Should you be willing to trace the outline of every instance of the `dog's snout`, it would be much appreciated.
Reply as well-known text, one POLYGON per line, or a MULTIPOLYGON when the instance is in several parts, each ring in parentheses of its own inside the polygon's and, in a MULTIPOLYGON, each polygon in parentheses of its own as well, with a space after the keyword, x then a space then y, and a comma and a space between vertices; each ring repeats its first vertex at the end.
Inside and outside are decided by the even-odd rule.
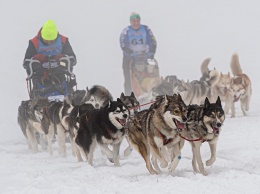
POLYGON ((184 123, 185 122, 187 121, 187 117, 183 117, 182 119, 184 123))
POLYGON ((217 127, 221 127, 223 125, 221 123, 217 123, 217 127))
POLYGON ((129 116, 126 114, 124 114, 123 117, 126 118, 129 116))

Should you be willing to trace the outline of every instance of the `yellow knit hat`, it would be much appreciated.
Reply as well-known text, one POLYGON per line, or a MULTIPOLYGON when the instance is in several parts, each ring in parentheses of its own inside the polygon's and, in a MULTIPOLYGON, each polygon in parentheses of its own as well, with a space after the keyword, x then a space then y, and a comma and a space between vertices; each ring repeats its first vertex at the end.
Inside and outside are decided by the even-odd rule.
POLYGON ((50 40, 48 41, 54 40, 56 39, 58 35, 58 31, 56 26, 54 22, 52 20, 48 20, 43 26, 41 32, 41 37, 45 40, 50 40))

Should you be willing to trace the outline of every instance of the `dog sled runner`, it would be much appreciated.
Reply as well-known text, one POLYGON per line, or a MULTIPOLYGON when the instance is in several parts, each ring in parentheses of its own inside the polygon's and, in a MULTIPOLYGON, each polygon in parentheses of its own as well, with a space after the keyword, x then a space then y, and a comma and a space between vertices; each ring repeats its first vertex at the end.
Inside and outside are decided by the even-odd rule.
POLYGON ((145 93, 149 93, 151 89, 149 86, 152 81, 153 80, 157 78, 159 79, 160 78, 159 71, 159 67, 156 59, 149 59, 149 56, 146 54, 140 54, 138 55, 133 57, 130 63, 130 74, 131 86, 132 90, 136 96, 137 98, 145 94, 145 93))
POLYGON ((76 86, 76 80, 75 75, 72 71, 71 61, 74 60, 74 56, 66 56, 61 58, 59 62, 49 59, 49 61, 41 66, 41 72, 34 71, 33 63, 39 63, 39 60, 27 59, 25 60, 29 63, 27 72, 29 76, 26 78, 27 82, 27 86, 30 99, 33 99, 37 97, 47 98, 51 101, 63 101, 65 97, 70 96, 73 92, 73 87, 76 86), (60 76, 63 79, 59 79, 60 76))

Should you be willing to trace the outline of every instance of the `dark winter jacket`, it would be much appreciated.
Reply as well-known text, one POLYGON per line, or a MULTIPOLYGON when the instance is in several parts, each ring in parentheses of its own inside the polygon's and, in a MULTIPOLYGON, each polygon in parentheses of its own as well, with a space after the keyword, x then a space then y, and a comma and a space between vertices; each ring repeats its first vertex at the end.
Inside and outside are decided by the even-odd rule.
MULTIPOLYGON (((29 41, 29 45, 26 51, 25 57, 24 60, 27 59, 31 59, 34 55, 39 54, 36 47, 35 46, 35 39, 40 40, 42 44, 46 45, 43 41, 40 35, 40 31, 38 34, 38 35, 29 41)), ((62 44, 62 49, 60 54, 68 55, 69 56, 73 56, 75 59, 75 61, 72 62, 72 65, 76 65, 76 57, 75 53, 74 53, 72 48, 69 42, 68 38, 64 37, 65 36, 59 35, 63 37, 62 44)), ((25 67, 23 68, 27 68, 28 62, 24 62, 23 66, 25 67)))

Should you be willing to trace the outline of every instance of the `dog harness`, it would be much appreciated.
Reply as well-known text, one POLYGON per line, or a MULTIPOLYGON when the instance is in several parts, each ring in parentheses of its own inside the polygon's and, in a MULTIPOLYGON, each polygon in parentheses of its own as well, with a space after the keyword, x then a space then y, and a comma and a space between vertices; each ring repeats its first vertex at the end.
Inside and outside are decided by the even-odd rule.
POLYGON ((172 142, 176 137, 178 133, 177 132, 174 138, 172 138, 166 139, 168 138, 164 135, 158 130, 158 132, 163 141, 163 144, 164 146, 167 145, 167 144, 172 142))

